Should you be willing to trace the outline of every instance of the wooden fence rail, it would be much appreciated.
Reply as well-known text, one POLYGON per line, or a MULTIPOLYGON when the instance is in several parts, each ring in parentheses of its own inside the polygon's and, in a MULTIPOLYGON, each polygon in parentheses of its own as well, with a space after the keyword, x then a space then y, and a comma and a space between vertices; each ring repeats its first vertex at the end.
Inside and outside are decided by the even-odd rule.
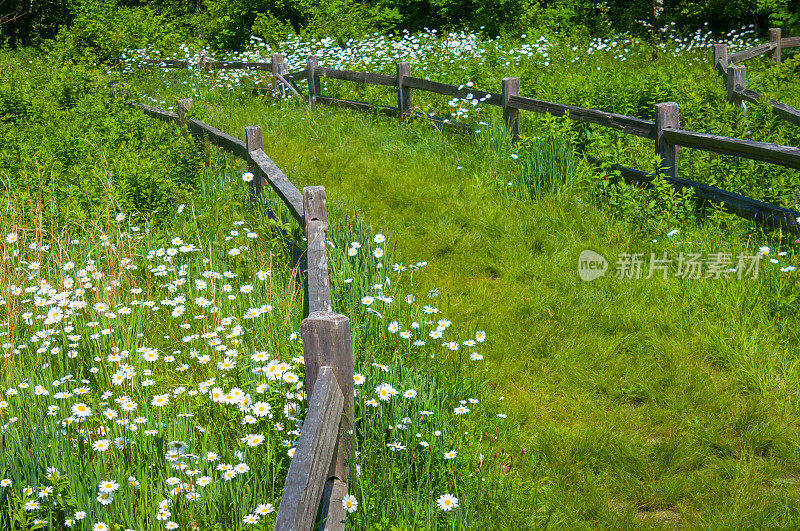
POLYGON ((200 121, 186 118, 193 101, 188 99, 179 101, 177 114, 138 103, 131 103, 151 116, 184 127, 198 139, 205 140, 245 160, 255 177, 250 192, 261 196, 268 183, 305 231, 307 265, 306 284, 309 313, 302 323, 303 348, 308 409, 285 483, 275 527, 275 531, 307 531, 322 523, 322 528, 336 531, 344 529, 346 513, 342 502, 349 489, 348 477, 352 453, 352 439, 354 427, 354 393, 352 344, 349 317, 333 313, 330 294, 327 252, 328 231, 326 194, 323 186, 306 187, 302 194, 263 150, 263 134, 258 126, 245 127, 245 142, 200 121))
POLYGON ((727 101, 738 105, 742 108, 743 116, 746 120, 747 107, 745 102, 764 103, 770 106, 773 113, 780 118, 800 126, 800 111, 788 105, 766 97, 760 93, 746 89, 746 66, 737 64, 771 51, 773 64, 778 64, 782 62, 782 50, 794 47, 800 47, 800 37, 793 37, 785 38, 781 36, 781 28, 770 28, 769 33, 770 42, 728 55, 727 44, 721 43, 714 45, 712 60, 712 67, 725 78, 727 86, 727 101))

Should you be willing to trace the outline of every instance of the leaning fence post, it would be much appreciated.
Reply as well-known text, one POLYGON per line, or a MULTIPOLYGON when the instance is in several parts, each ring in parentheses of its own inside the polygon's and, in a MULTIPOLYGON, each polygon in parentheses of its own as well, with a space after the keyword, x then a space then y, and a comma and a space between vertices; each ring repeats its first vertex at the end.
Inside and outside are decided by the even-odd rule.
POLYGON ((663 129, 679 129, 679 108, 677 103, 673 102, 665 102, 656 105, 656 117, 655 121, 656 135, 656 140, 655 144, 656 152, 661 157, 661 170, 665 177, 670 178, 676 178, 678 175, 678 146, 667 142, 663 135, 663 129))
POLYGON ((263 194, 264 182, 264 178, 261 172, 256 170, 255 165, 250 156, 251 152, 259 149, 263 149, 263 137, 261 128, 258 126, 245 126, 246 147, 248 155, 247 159, 249 171, 255 176, 249 184, 250 194, 259 196, 263 194))
POLYGON ((400 121, 402 122, 406 114, 410 113, 413 105, 412 100, 412 88, 404 86, 404 77, 410 77, 410 62, 399 62, 397 65, 397 85, 398 107, 400 114, 400 121))
POLYGON ((516 141, 519 137, 520 128, 519 119, 519 109, 511 106, 509 102, 511 96, 519 96, 520 90, 520 80, 516 77, 507 77, 502 80, 502 92, 503 114, 503 119, 505 126, 511 130, 512 138, 516 141))
POLYGON ((193 99, 187 98, 188 99, 179 100, 178 103, 177 112, 179 119, 179 124, 181 128, 186 127, 186 115, 188 111, 193 105, 193 99))
POLYGON ((320 79, 316 74, 316 70, 318 67, 318 57, 315 55, 309 55, 307 58, 307 74, 309 98, 309 108, 312 109, 315 107, 317 97, 320 93, 320 79))
POLYGON ((717 44, 714 44, 713 57, 713 61, 712 65, 714 69, 720 68, 723 74, 727 74, 728 63, 728 59, 727 44, 721 43, 717 44))
POLYGON ((351 455, 354 423, 354 403, 353 360, 350 321, 346 316, 329 312, 312 312, 302 323, 302 333, 306 380, 306 394, 311 397, 319 368, 326 365, 332 367, 344 398, 344 403, 338 441, 323 490, 321 519, 326 519, 325 528, 334 529, 342 529, 346 514, 341 501, 348 491, 348 478, 351 455))
POLYGON ((769 42, 775 46, 772 52, 772 59, 775 64, 781 64, 781 55, 782 51, 781 44, 782 32, 781 28, 769 28, 769 42))
POLYGON ((282 98, 284 94, 283 84, 278 79, 278 75, 282 76, 286 74, 288 71, 287 65, 283 61, 283 55, 279 53, 273 53, 271 60, 271 69, 273 80, 273 95, 277 98, 279 93, 281 98, 282 98))

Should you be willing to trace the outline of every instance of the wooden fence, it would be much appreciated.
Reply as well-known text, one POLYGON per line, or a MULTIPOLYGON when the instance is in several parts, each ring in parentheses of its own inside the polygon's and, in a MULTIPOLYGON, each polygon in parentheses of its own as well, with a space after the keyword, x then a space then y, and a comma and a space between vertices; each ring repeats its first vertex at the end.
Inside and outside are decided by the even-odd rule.
POLYGON ((727 101, 741 106, 744 115, 746 118, 746 102, 763 102, 771 106, 773 112, 776 116, 800 126, 800 111, 788 105, 767 97, 755 91, 747 89, 746 85, 747 67, 740 63, 766 53, 770 53, 774 64, 779 64, 782 60, 782 50, 795 47, 800 47, 800 37, 782 37, 780 28, 769 28, 769 42, 744 50, 729 55, 726 43, 715 44, 713 49, 712 66, 725 78, 727 86, 727 101))
POLYGON ((282 200, 294 218, 305 229, 306 241, 308 314, 302 322, 303 351, 308 408, 300 436, 285 482, 275 527, 276 531, 305 531, 315 528, 319 520, 324 522, 324 529, 343 530, 346 514, 341 501, 348 492, 349 464, 351 460, 354 423, 353 359, 349 318, 333 312, 329 286, 327 249, 328 231, 326 194, 323 186, 305 187, 301 193, 263 150, 262 130, 256 126, 245 127, 245 142, 200 121, 186 118, 193 100, 180 100, 177 114, 138 103, 132 103, 150 116, 177 124, 198 138, 203 139, 245 160, 254 176, 250 192, 260 197, 268 186, 282 200))
MULTIPOLYGON (((319 67, 318 56, 307 56, 306 69, 290 74, 281 54, 273 54, 271 63, 262 63, 273 73, 273 85, 270 90, 275 95, 290 93, 302 99, 312 110, 317 103, 370 110, 399 117, 401 121, 412 116, 431 118, 418 112, 413 105, 413 90, 420 90, 457 98, 477 99, 486 104, 502 108, 504 122, 516 140, 520 132, 520 110, 559 116, 568 115, 573 120, 595 124, 654 141, 656 154, 660 155, 665 179, 678 189, 692 188, 700 200, 720 203, 723 210, 768 226, 800 235, 800 212, 767 203, 679 177, 679 146, 771 163, 800 170, 800 149, 792 146, 719 136, 681 129, 678 104, 674 102, 659 103, 654 108, 655 122, 604 111, 550 102, 521 96, 519 78, 511 77, 503 79, 500 93, 437 82, 411 76, 411 65, 407 62, 397 63, 397 75, 390 75, 319 67), (387 106, 324 96, 321 90, 321 78, 390 87, 396 90, 397 106, 387 106), (307 83, 307 94, 303 94, 296 82, 304 79, 307 83)), ((800 45, 800 38, 780 38, 780 29, 771 31, 771 43, 728 56, 716 58, 725 45, 715 45, 715 67, 725 73, 730 84, 735 74, 729 74, 731 61, 741 61, 772 49, 776 61, 780 60, 780 49, 800 45)), ((654 177, 645 172, 628 167, 616 166, 626 182, 648 186, 654 177)), ((800 121, 800 111, 774 101, 773 108, 779 115, 800 121)), ((764 98, 734 82, 732 91, 744 98, 764 98)), ((158 60, 146 60, 155 65, 158 60)), ((462 124, 447 124, 466 127, 462 124)))

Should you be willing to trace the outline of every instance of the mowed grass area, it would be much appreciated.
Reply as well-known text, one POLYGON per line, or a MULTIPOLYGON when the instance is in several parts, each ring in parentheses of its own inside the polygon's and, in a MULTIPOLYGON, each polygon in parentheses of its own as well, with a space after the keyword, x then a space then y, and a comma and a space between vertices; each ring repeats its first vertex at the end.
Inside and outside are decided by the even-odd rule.
POLYGON ((297 185, 325 185, 329 203, 393 236, 399 258, 431 262, 420 291, 438 288, 444 299, 437 304, 455 321, 487 331, 491 340, 484 350, 486 361, 472 376, 485 385, 487 396, 505 396, 496 408, 508 414, 507 431, 498 433, 502 444, 487 447, 504 460, 500 470, 516 483, 508 505, 509 521, 497 521, 497 528, 543 525, 566 527, 796 527, 798 522, 798 396, 797 333, 787 292, 791 292, 794 276, 778 271, 795 257, 790 245, 779 266, 762 259, 758 279, 612 279, 618 253, 703 253, 756 254, 762 245, 772 246, 770 258, 778 253, 780 235, 765 235, 746 222, 684 226, 676 236, 640 232, 636 226, 611 219, 602 208, 588 203, 580 182, 568 193, 546 195, 536 202, 512 200, 496 182, 514 171, 512 159, 474 137, 441 135, 429 126, 405 126, 352 111, 319 108, 310 114, 301 106, 256 99, 194 109, 197 116, 241 138, 245 124, 263 126, 265 150, 297 185), (578 255, 587 248, 607 257, 611 270, 602 278, 586 284, 577 275, 578 255))

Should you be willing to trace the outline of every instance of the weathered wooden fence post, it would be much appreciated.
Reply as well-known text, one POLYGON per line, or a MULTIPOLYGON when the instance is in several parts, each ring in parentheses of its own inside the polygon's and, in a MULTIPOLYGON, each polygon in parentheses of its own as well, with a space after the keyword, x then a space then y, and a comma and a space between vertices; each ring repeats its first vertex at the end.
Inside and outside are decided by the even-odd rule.
POLYGON ((315 55, 309 55, 307 58, 307 72, 309 107, 311 109, 315 108, 317 96, 320 94, 320 79, 316 74, 316 70, 318 66, 318 57, 315 55))
POLYGON ((206 51, 204 49, 200 54, 200 58, 198 62, 197 67, 198 71, 202 73, 205 67, 205 65, 208 59, 208 55, 206 51))
POLYGON ((143 70, 144 62, 147 57, 145 50, 139 50, 138 55, 138 68, 140 75, 142 71, 143 70))
POLYGON ((353 359, 349 317, 329 312, 312 312, 302 323, 302 332, 306 377, 307 395, 311 395, 319 368, 323 366, 331 366, 344 397, 344 403, 338 441, 323 490, 323 506, 322 519, 327 518, 326 529, 340 529, 346 515, 341 501, 348 491, 348 482, 349 466, 352 455, 352 443, 354 423, 353 359))
POLYGON ((714 44, 713 55, 713 59, 712 68, 721 70, 721 73, 726 73, 728 66, 728 59, 727 44, 721 43, 717 44, 714 44))
POLYGON ((178 100, 177 113, 179 117, 179 124, 182 129, 186 126, 186 115, 188 111, 193 105, 193 99, 187 98, 188 99, 178 100))
POLYGON ((520 110, 509 105, 509 100, 511 96, 519 96, 520 92, 520 80, 516 77, 507 77, 502 80, 502 94, 503 120, 506 128, 510 129, 513 140, 515 141, 519 138, 520 128, 520 110))
POLYGON ((283 76, 288 73, 288 68, 286 64, 283 60, 283 55, 279 53, 273 53, 271 60, 271 68, 273 80, 273 96, 283 98, 285 95, 285 88, 278 78, 278 75, 283 76))
POLYGON ((728 68, 727 85, 727 101, 733 103, 739 100, 740 98, 736 93, 737 90, 741 90, 746 88, 746 66, 742 65, 733 65, 728 68))
POLYGON ((348 493, 348 478, 354 422, 353 359, 349 317, 332 313, 328 275, 327 246, 327 216, 326 199, 324 186, 304 187, 303 196, 307 246, 309 315, 302 323, 302 331, 306 380, 306 391, 309 397, 312 393, 317 373, 322 366, 330 366, 333 370, 344 397, 344 403, 339 437, 323 492, 323 519, 328 518, 324 527, 331 529, 342 529, 345 516, 342 499, 348 493))
POLYGON ((406 62, 399 62, 397 65, 397 85, 398 107, 400 114, 400 122, 404 120, 405 115, 411 112, 413 106, 412 97, 412 89, 408 87, 404 86, 404 77, 409 77, 411 72, 410 69, 410 63, 406 62))
POLYGON ((782 51, 781 44, 782 32, 781 28, 769 28, 769 43, 776 45, 771 54, 772 59, 775 64, 781 64, 781 55, 782 51))
POLYGON ((254 177, 249 184, 250 193, 254 195, 261 196, 265 185, 264 178, 261 172, 255 169, 255 164, 250 156, 251 152, 259 149, 263 149, 263 137, 261 128, 258 126, 246 126, 245 129, 248 168, 250 173, 253 173, 254 177))
POLYGON ((655 119, 656 135, 656 140, 655 144, 656 152, 661 157, 661 169, 665 177, 670 178, 676 178, 678 175, 678 146, 668 143, 663 135, 663 129, 679 129, 679 108, 677 103, 674 102, 656 103, 656 115, 655 119))

